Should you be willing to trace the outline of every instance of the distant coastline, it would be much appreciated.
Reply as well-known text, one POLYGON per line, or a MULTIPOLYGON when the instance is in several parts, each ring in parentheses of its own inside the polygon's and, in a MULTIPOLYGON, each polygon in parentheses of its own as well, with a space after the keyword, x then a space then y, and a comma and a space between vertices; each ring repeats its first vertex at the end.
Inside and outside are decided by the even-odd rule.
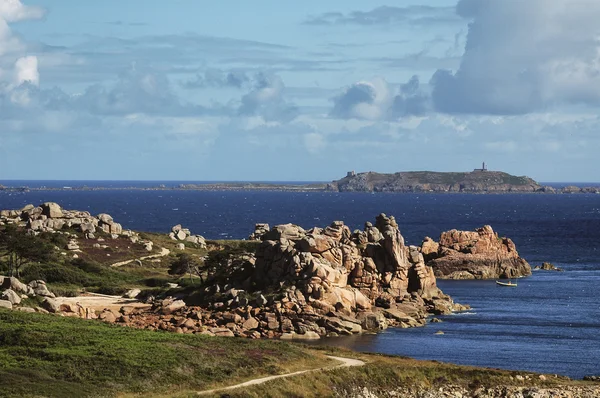
POLYGON ((539 183, 528 177, 519 177, 502 172, 477 169, 472 172, 463 173, 418 171, 389 174, 370 172, 361 173, 349 172, 346 177, 329 182, 254 182, 250 181, 228 182, 132 181, 50 181, 30 180, 0 181, 0 192, 15 193, 37 191, 92 191, 115 190, 214 191, 250 191, 317 192, 439 193, 511 194, 518 193, 570 194, 581 193, 600 194, 600 183, 539 183))

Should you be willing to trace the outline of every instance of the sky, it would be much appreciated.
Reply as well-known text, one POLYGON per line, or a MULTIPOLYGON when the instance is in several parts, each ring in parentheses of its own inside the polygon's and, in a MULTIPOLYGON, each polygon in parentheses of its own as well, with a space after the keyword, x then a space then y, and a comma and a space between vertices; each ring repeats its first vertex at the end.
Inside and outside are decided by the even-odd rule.
POLYGON ((286 2, 270 0, 209 2, 193 0, 0 0, 0 179, 260 181, 327 181, 343 177, 347 171, 469 171, 486 162, 490 168, 545 181, 600 182, 600 116, 600 1, 594 0, 397 0, 391 2, 348 0, 286 2))

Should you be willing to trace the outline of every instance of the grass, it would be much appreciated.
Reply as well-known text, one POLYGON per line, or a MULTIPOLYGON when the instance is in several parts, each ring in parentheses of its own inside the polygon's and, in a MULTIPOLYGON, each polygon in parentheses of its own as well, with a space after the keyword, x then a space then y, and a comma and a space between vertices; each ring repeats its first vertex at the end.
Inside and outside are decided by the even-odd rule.
MULTIPOLYGON (((591 385, 583 382, 573 381, 566 378, 548 376, 547 380, 543 381, 531 373, 462 366, 441 363, 434 361, 420 361, 408 358, 374 354, 360 354, 350 351, 331 348, 322 348, 329 353, 336 356, 360 358, 368 364, 362 367, 343 368, 309 373, 291 378, 268 382, 262 385, 227 391, 227 397, 234 398, 303 397, 307 398, 328 397, 363 396, 355 394, 365 388, 378 396, 408 396, 389 394, 400 389, 413 392, 416 397, 416 391, 426 389, 435 390, 450 385, 463 387, 472 392, 481 387, 492 388, 498 386, 556 387, 568 385, 591 385), (518 381, 513 377, 526 374, 533 375, 530 380, 518 381)), ((173 395, 180 398, 194 396, 190 393, 173 395)), ((220 397, 219 393, 213 397, 220 397)))
POLYGON ((140 393, 169 394, 187 390, 202 390, 244 381, 253 378, 322 366, 327 361, 322 355, 315 355, 302 347, 281 342, 186 335, 132 329, 90 321, 38 314, 29 314, 0 310, 0 397, 66 397, 116 396, 121 393, 140 393))
MULTIPOLYGON (((47 315, 22 313, 0 310, 0 397, 84 397, 111 396, 192 397, 198 391, 233 385, 255 378, 335 365, 325 355, 359 358, 366 362, 366 366, 317 371, 256 386, 227 391, 227 397, 315 397, 348 396, 365 388, 382 396, 399 388, 410 389, 436 389, 449 385, 461 386, 473 392, 480 387, 513 386, 557 387, 567 385, 598 385, 550 376, 544 382, 533 373, 461 366, 430 361, 419 361, 408 358, 375 354, 364 354, 338 348, 308 346, 277 341, 211 337, 132 329, 91 321, 47 315), (532 375, 529 380, 517 381, 516 375, 532 375)), ((215 397, 224 396, 218 392, 215 397)))

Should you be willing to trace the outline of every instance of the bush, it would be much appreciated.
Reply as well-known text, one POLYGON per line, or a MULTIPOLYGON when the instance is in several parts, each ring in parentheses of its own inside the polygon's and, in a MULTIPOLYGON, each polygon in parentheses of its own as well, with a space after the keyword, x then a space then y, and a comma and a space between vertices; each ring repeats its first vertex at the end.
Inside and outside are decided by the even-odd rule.
POLYGON ((69 284, 83 286, 88 286, 93 285, 95 278, 79 268, 66 265, 54 264, 31 264, 22 272, 22 279, 27 283, 33 280, 43 280, 49 283, 56 283, 69 284))

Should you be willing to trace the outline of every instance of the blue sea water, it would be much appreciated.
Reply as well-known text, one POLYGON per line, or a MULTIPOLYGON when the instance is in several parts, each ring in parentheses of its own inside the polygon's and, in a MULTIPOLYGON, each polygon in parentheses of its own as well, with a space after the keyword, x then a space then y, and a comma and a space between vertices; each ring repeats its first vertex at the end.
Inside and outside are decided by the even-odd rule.
POLYGON ((352 193, 238 192, 105 190, 101 191, 37 191, 25 193, 0 193, 0 208, 19 208, 29 203, 38 204, 45 201, 56 201, 66 208, 109 213, 126 228, 162 232, 179 223, 208 238, 245 238, 252 232, 254 223, 267 222, 272 225, 291 222, 305 227, 324 226, 335 220, 343 220, 352 228, 362 228, 365 221, 371 221, 381 212, 396 216, 402 232, 408 244, 419 244, 426 235, 437 239, 441 232, 453 228, 470 230, 486 224, 492 225, 497 232, 514 240, 521 255, 533 265, 548 261, 566 269, 563 273, 535 271, 532 277, 520 279, 518 288, 503 288, 490 281, 439 281, 439 286, 458 302, 469 304, 474 308, 468 313, 443 317, 444 322, 413 329, 389 329, 381 334, 328 340, 327 344, 339 344, 360 350, 379 352, 472 365, 555 373, 579 378, 587 374, 600 374, 600 298, 597 294, 600 281, 600 195, 562 195, 376 194, 352 193))

